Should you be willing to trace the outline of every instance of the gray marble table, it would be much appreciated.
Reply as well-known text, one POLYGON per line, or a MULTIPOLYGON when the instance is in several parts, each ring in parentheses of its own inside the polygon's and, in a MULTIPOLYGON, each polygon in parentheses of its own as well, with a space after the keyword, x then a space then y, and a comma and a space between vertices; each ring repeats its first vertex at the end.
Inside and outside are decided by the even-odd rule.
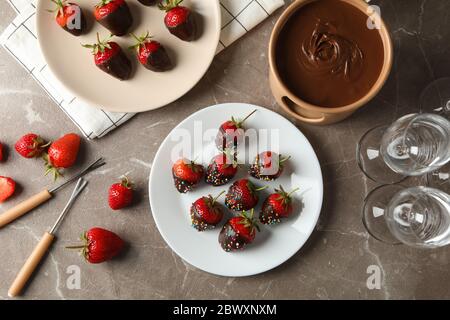
MULTIPOLYGON (((261 275, 244 278, 222 278, 205 273, 186 264, 166 245, 156 228, 150 212, 147 189, 148 177, 157 148, 169 131, 185 117, 206 106, 222 102, 241 101, 260 105, 279 111, 268 86, 267 45, 271 30, 280 11, 217 57, 206 75, 194 89, 180 100, 162 109, 138 115, 128 123, 100 140, 83 143, 81 166, 100 154, 108 159, 108 166, 94 174, 83 201, 78 202, 60 229, 58 240, 25 294, 25 299, 116 299, 151 299, 174 298, 200 299, 219 298, 255 299, 264 298, 337 299, 341 298, 374 299, 450 298, 450 248, 427 251, 400 246, 388 246, 371 239, 361 224, 360 211, 364 196, 376 185, 363 176, 355 161, 355 144, 363 132, 374 125, 388 122, 404 114, 416 111, 419 92, 434 78, 450 75, 450 3, 446 0, 382 0, 373 2, 380 5, 383 16, 390 28, 395 46, 395 63, 387 84, 376 98, 347 121, 327 127, 299 126, 313 145, 321 161, 325 185, 324 203, 319 224, 306 245, 291 259, 280 267, 261 275), (117 232, 130 243, 126 254, 116 261, 99 265, 88 265, 78 255, 63 248, 77 238, 79 233, 93 226, 102 226, 117 232), (109 209, 106 200, 107 187, 120 175, 126 172, 135 181, 140 193, 140 201, 130 210, 115 213, 109 209), (368 276, 367 268, 372 265, 378 266, 381 273, 381 289, 369 289, 366 284, 368 276), (77 289, 67 285, 71 265, 79 266, 81 271, 81 287, 77 289)), ((40 132, 43 136, 54 137, 77 129, 24 70, 4 50, 0 50, 0 140, 11 147, 20 135, 30 131, 40 132)), ((70 190, 64 190, 53 200, 32 213, 0 231, 1 254, 0 264, 0 298, 7 298, 7 290, 17 272, 43 232, 51 225, 67 199, 70 190)), ((0 175, 11 175, 21 184, 20 193, 14 200, 20 200, 49 184, 49 178, 44 176, 41 161, 26 161, 10 151, 8 162, 0 164, 0 175)), ((3 0, 0 4, 0 32, 14 18, 15 13, 3 0)))

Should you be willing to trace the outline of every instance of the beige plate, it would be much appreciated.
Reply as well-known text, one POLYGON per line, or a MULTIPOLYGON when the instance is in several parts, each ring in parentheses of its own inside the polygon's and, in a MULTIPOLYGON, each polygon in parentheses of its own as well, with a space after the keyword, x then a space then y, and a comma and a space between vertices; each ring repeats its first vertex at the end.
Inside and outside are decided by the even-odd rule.
POLYGON ((89 50, 82 47, 79 43, 95 43, 97 31, 103 37, 109 36, 109 31, 93 20, 93 7, 99 0, 75 0, 81 7, 88 21, 89 32, 85 35, 78 37, 73 36, 58 26, 55 21, 53 14, 47 12, 55 6, 48 0, 40 0, 37 7, 37 30, 41 50, 51 70, 69 91, 89 104, 109 111, 122 112, 143 112, 164 106, 178 99, 190 90, 203 76, 212 62, 219 40, 221 23, 220 6, 218 0, 185 0, 183 4, 198 13, 201 35, 198 40, 191 42, 184 42, 169 33, 163 24, 164 13, 155 6, 147 7, 134 0, 127 0, 134 19, 134 24, 130 30, 134 33, 139 35, 149 30, 153 37, 165 46, 176 65, 173 70, 162 73, 156 73, 148 70, 139 64, 133 53, 127 49, 134 41, 130 36, 114 37, 113 41, 118 42, 127 53, 133 63, 134 72, 132 78, 126 81, 120 81, 103 72, 95 66, 92 54, 89 50))

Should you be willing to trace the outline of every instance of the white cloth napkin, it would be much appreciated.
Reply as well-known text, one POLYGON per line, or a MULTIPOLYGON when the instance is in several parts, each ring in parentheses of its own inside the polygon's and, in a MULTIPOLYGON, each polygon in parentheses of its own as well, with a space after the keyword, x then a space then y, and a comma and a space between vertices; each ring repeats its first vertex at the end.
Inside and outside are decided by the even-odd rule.
MULTIPOLYGON (((39 49, 35 27, 35 17, 37 0, 7 0, 18 13, 16 19, 8 26, 0 37, 0 43, 30 74, 43 88, 55 102, 77 126, 88 139, 100 138, 130 119, 135 114, 129 113, 112 113, 89 106, 66 90, 49 69, 39 49)), ((278 8, 284 5, 284 0, 220 0, 222 12, 222 32, 217 54, 265 19, 278 8)))

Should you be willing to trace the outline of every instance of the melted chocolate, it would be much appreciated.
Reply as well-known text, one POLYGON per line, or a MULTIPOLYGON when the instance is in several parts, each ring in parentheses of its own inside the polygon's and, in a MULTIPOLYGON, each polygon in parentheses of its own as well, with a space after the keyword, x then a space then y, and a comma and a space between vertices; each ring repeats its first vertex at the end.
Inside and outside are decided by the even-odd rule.
POLYGON ((74 13, 72 17, 72 19, 69 19, 63 29, 68 32, 75 36, 79 36, 85 32, 87 27, 87 24, 85 16, 81 8, 73 3, 69 3, 67 4, 73 6, 74 13), (80 25, 78 27, 77 22, 80 21, 80 25))
POLYGON ((148 56, 147 63, 144 65, 147 69, 158 72, 168 70, 172 68, 172 63, 164 47, 161 46, 158 50, 152 53, 148 56))
POLYGON ((368 16, 357 8, 340 0, 317 0, 306 5, 298 10, 289 20, 281 31, 276 50, 276 62, 283 81, 294 94, 303 100, 312 104, 324 107, 338 107, 347 105, 357 101, 369 92, 379 77, 384 61, 383 43, 379 30, 366 28, 368 16))
POLYGON ((229 252, 243 249, 248 243, 248 241, 233 229, 231 225, 227 222, 223 227, 220 232, 219 235, 219 242, 221 246, 224 251, 229 252))
POLYGON ((184 41, 192 41, 195 39, 196 35, 196 27, 194 15, 191 11, 188 16, 187 21, 175 27, 169 27, 168 29, 170 33, 176 36, 180 39, 184 41))
POLYGON ((160 1, 158 0, 137 0, 142 4, 148 6, 154 5, 160 1))
POLYGON ((130 61, 123 52, 121 49, 119 52, 105 62, 97 65, 101 70, 120 80, 126 80, 130 78, 132 69, 132 66, 130 61))
POLYGON ((112 34, 118 36, 122 36, 128 33, 128 29, 132 26, 133 20, 130 10, 126 2, 125 2, 116 9, 116 10, 99 20, 98 21, 101 25, 108 29, 112 34))

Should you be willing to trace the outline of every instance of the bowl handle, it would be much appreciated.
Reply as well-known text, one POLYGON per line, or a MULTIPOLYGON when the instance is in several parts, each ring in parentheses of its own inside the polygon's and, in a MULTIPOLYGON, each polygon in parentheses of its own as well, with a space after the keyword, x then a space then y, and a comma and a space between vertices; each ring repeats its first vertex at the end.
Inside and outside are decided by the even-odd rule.
POLYGON ((303 122, 309 123, 312 124, 321 124, 325 121, 326 117, 322 113, 322 116, 317 118, 313 118, 304 116, 294 111, 294 107, 297 106, 293 101, 286 96, 284 96, 280 99, 281 101, 281 105, 286 112, 293 117, 303 122))

